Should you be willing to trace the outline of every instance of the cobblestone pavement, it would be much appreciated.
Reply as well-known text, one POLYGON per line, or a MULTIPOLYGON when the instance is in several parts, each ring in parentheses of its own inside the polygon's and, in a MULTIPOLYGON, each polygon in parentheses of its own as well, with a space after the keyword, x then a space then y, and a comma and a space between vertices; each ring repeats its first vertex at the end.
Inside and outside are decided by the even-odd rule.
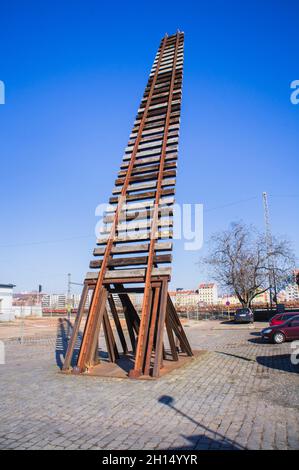
POLYGON ((20 344, 16 341, 6 343, 6 365, 0 365, 0 449, 222 449, 299 449, 299 366, 292 365, 290 358, 290 343, 279 345, 261 344, 255 329, 240 329, 232 327, 224 330, 191 325, 185 329, 194 348, 208 350, 206 354, 157 381, 138 381, 78 376, 68 376, 58 373, 62 350, 53 337, 20 344))

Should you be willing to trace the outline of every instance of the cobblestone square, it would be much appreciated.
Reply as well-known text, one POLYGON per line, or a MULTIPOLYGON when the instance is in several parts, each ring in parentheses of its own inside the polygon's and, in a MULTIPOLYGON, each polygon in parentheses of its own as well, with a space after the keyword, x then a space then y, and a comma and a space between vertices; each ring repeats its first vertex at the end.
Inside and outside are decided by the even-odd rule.
POLYGON ((290 362, 291 344, 274 345, 261 343, 258 334, 261 325, 255 324, 255 328, 233 325, 223 325, 216 321, 203 322, 190 322, 185 329, 194 349, 205 349, 208 353, 194 360, 190 364, 167 375, 156 381, 139 381, 78 376, 67 376, 59 373, 58 363, 63 359, 55 335, 25 340, 23 344, 15 340, 6 341, 6 365, 0 365, 1 410, 0 449, 217 449, 299 449, 299 367, 290 362))

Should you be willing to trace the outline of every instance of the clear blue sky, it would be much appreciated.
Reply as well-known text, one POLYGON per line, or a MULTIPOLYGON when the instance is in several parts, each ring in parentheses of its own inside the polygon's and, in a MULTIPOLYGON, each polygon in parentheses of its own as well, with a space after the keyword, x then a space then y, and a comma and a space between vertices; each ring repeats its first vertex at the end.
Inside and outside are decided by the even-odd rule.
MULTIPOLYGON (((203 2, 199 1, 104 2, 91 0, 53 1, 4 1, 0 5, 0 79, 6 83, 6 104, 0 106, 0 147, 1 165, 0 204, 0 281, 17 283, 16 290, 35 289, 40 282, 46 291, 65 291, 67 273, 71 272, 74 280, 81 281, 87 269, 94 244, 95 206, 108 200, 120 162, 157 47, 164 32, 173 33, 178 29, 185 31, 185 68, 177 196, 177 202, 204 203, 204 236, 207 241, 211 233, 224 228, 232 221, 242 219, 263 228, 262 191, 268 192, 274 234, 287 234, 299 254, 298 193, 299 107, 290 103, 290 82, 299 78, 298 54, 299 34, 299 1, 278 1, 272 0, 203 2)), ((185 253, 181 242, 176 242, 174 253, 173 287, 193 288, 208 277, 195 263, 205 251, 185 253)))

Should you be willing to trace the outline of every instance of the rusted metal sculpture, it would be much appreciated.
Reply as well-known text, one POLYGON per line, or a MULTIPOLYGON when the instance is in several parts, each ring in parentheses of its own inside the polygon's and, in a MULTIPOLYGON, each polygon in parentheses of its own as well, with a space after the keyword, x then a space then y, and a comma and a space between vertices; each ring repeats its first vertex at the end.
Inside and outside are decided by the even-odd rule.
POLYGON ((81 299, 64 363, 63 370, 70 371, 88 293, 92 289, 92 297, 78 354, 73 371, 79 373, 90 371, 99 362, 98 347, 100 328, 103 328, 110 362, 117 362, 120 356, 118 342, 126 356, 132 348, 134 359, 134 367, 128 374, 133 378, 150 375, 158 378, 166 353, 164 331, 167 335, 171 359, 177 361, 181 352, 192 357, 192 351, 168 292, 168 287, 171 271, 171 267, 159 267, 163 263, 171 263, 172 237, 172 224, 181 104, 184 34, 178 31, 175 35, 163 37, 157 53, 126 150, 104 220, 103 236, 97 240, 98 247, 93 254, 98 258, 90 263, 90 268, 100 268, 97 272, 87 273, 81 299), (140 318, 130 298, 129 293, 143 293, 143 304, 140 318), (114 299, 119 295, 125 318, 127 334, 123 330, 114 299), (126 335, 130 339, 131 349, 127 344, 126 335), (113 330, 117 333, 119 342, 115 338, 113 330), (110 325, 113 319, 115 329, 110 325))

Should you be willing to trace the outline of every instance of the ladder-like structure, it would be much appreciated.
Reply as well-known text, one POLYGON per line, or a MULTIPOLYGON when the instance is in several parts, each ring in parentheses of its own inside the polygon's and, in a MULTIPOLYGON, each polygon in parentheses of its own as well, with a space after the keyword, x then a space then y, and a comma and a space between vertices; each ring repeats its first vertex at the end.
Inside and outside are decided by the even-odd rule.
POLYGON ((98 347, 100 329, 103 328, 110 362, 117 362, 120 357, 118 342, 125 356, 131 351, 134 358, 134 367, 128 374, 133 378, 150 375, 158 378, 165 357, 170 353, 172 360, 178 361, 180 352, 192 357, 192 351, 168 292, 171 269, 160 264, 171 264, 173 210, 175 189, 182 86, 184 36, 181 31, 172 36, 164 36, 156 55, 134 125, 106 212, 101 236, 97 241, 98 247, 94 249, 95 260, 91 261, 90 268, 100 269, 86 275, 81 299, 62 370, 70 372, 88 293, 92 289, 92 298, 87 316, 78 354, 72 371, 79 373, 89 371, 99 362, 98 347), (130 297, 131 293, 143 294, 142 310, 140 317, 130 297), (123 330, 115 302, 116 294, 120 299, 123 309, 127 333, 123 330), (169 352, 165 348, 165 329, 168 338, 169 352), (114 332, 119 336, 117 342, 114 332), (109 316, 107 306, 111 312, 109 316), (111 325, 112 319, 115 327, 111 325))

